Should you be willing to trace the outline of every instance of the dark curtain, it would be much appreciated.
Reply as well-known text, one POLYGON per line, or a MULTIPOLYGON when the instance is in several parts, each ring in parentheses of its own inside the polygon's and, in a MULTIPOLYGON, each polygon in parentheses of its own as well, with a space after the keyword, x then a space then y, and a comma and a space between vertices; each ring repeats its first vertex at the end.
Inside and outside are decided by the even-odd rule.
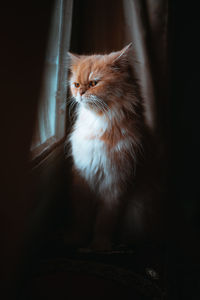
POLYGON ((169 246, 167 265, 168 267, 168 277, 169 299, 200 299, 200 245, 199 241, 200 233, 200 224, 199 159, 200 148, 199 137, 199 99, 200 57, 200 48, 198 40, 200 25, 198 2, 175 1, 171 1, 170 30, 170 47, 171 65, 170 80, 171 84, 170 99, 171 157, 171 170, 170 175, 171 191, 169 201, 171 232, 171 242, 169 246))
POLYGON ((19 270, 22 260, 24 240, 24 235, 33 204, 35 200, 30 190, 31 184, 29 180, 29 174, 28 163, 30 146, 36 114, 37 104, 41 82, 46 45, 50 22, 51 10, 52 1, 19 1, 7 2, 5 1, 1 3, 0 16, 1 64, 1 98, 0 121, 1 140, 0 149, 0 230, 0 297, 2 299, 15 299, 16 293, 17 282, 19 278, 19 270))

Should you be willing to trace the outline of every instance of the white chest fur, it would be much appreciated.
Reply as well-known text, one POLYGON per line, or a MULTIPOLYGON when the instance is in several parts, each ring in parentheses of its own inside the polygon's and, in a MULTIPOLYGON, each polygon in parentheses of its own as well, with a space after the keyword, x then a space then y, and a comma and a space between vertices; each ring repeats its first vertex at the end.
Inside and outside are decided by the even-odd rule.
POLYGON ((105 171, 104 172, 108 172, 109 162, 107 156, 107 151, 104 142, 100 138, 107 128, 108 125, 104 117, 96 115, 83 107, 79 107, 78 117, 75 126, 70 138, 72 149, 72 154, 74 161, 75 166, 79 171, 88 181, 92 183, 96 174, 99 173, 100 169, 105 171))

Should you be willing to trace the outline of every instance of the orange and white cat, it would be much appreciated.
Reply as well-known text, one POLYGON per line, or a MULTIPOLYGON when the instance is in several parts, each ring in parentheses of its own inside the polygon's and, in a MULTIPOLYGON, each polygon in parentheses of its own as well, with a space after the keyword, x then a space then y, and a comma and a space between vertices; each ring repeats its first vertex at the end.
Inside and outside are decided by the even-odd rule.
MULTIPOLYGON (((119 51, 104 55, 78 55, 70 54, 70 67, 71 71, 70 84, 71 93, 78 105, 76 112, 77 117, 70 135, 69 140, 71 144, 71 153, 76 174, 82 178, 94 195, 96 195, 95 206, 92 229, 92 238, 91 247, 98 250, 107 250, 111 249, 112 238, 119 222, 124 207, 126 195, 128 190, 136 185, 137 171, 138 166, 141 164, 144 153, 144 141, 146 129, 143 112, 143 105, 139 95, 138 89, 134 75, 130 66, 130 54, 131 44, 119 51)), ((86 204, 85 211, 85 219, 87 219, 88 208, 86 204)), ((84 209, 84 204, 80 200, 82 213, 84 209)), ((135 203, 140 206, 138 199, 135 203)))

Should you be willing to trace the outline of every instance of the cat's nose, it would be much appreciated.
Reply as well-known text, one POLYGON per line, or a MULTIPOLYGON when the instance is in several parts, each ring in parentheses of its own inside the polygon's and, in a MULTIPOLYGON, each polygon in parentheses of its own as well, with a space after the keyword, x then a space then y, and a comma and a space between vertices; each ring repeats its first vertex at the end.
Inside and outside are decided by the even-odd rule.
POLYGON ((83 88, 80 88, 79 92, 81 96, 87 91, 83 88))

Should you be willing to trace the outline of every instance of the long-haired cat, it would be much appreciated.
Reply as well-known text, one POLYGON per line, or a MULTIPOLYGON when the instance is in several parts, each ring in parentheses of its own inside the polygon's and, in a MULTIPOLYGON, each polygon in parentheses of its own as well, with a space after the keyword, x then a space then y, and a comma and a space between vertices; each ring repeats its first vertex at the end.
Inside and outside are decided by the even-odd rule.
POLYGON ((90 233, 90 247, 99 250, 110 250, 117 231, 122 240, 130 240, 135 233, 141 232, 147 222, 143 213, 146 209, 150 215, 149 219, 153 219, 153 207, 151 198, 152 188, 147 188, 152 176, 148 168, 144 167, 147 154, 146 146, 148 142, 148 129, 145 123, 142 101, 140 97, 138 88, 130 62, 131 50, 131 44, 119 51, 104 55, 75 55, 69 53, 71 74, 70 81, 70 87, 73 98, 78 104, 76 111, 76 120, 69 138, 73 163, 74 181, 73 186, 77 194, 72 200, 73 214, 78 225, 74 227, 73 236, 84 237, 84 230, 90 233))

